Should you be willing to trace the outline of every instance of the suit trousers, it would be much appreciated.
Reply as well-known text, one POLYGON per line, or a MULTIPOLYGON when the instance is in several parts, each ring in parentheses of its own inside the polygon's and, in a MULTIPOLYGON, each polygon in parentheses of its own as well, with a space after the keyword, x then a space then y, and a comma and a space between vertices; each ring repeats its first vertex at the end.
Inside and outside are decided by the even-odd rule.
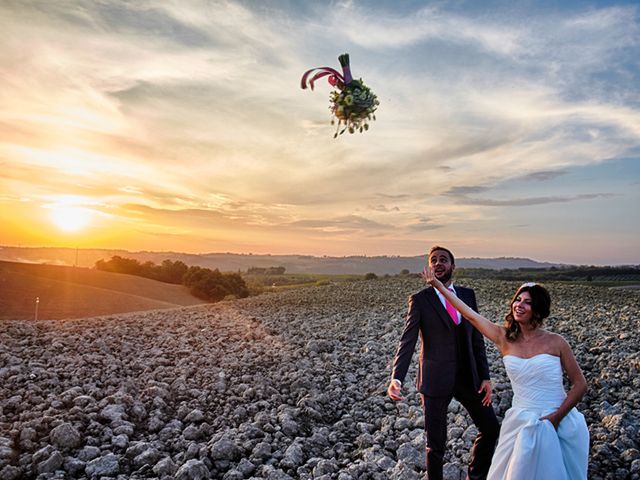
POLYGON ((486 479, 495 447, 499 434, 499 425, 492 406, 483 406, 481 402, 482 395, 475 391, 472 380, 465 375, 460 375, 457 381, 452 395, 443 397, 422 396, 425 419, 426 448, 428 480, 443 480, 443 460, 447 435, 447 410, 452 398, 456 399, 468 412, 478 431, 471 453, 471 459, 468 471, 468 480, 482 480, 486 479))

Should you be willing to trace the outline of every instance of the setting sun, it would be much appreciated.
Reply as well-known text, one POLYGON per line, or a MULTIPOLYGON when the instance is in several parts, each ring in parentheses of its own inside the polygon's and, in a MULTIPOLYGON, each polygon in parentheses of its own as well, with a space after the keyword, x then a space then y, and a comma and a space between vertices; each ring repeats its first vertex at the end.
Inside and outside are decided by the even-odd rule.
POLYGON ((87 227, 91 221, 91 211, 85 208, 74 206, 57 206, 52 209, 51 216, 52 221, 59 229, 69 232, 73 232, 81 230, 87 227))

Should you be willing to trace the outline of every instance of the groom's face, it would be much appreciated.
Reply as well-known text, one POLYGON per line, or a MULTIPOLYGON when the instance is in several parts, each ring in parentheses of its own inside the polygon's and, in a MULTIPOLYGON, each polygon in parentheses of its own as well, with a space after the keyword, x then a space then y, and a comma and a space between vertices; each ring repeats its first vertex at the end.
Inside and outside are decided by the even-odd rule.
POLYGON ((429 264, 436 278, 446 285, 451 279, 455 266, 455 265, 451 263, 451 259, 447 251, 441 250, 434 250, 429 257, 429 264))

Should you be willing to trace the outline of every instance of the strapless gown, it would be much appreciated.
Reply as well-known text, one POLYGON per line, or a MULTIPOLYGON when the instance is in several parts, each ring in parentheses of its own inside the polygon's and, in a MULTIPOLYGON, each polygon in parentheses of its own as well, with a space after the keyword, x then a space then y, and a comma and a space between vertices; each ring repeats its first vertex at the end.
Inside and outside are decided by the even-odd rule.
POLYGON ((563 418, 557 432, 550 421, 540 421, 539 418, 554 412, 567 397, 563 385, 563 375, 560 357, 548 354, 541 354, 526 359, 510 355, 504 356, 503 361, 514 392, 511 408, 507 411, 501 426, 499 438, 487 479, 492 480, 583 480, 587 479, 589 443, 589 432, 583 415, 575 407, 563 418))

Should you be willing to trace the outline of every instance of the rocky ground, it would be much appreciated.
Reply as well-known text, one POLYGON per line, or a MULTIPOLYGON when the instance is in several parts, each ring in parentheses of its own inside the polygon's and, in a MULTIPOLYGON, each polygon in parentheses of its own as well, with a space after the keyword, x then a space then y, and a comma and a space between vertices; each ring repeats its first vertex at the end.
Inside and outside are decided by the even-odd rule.
MULTIPOLYGON (((391 362, 403 325, 407 294, 422 288, 419 279, 393 278, 287 291, 206 306, 62 321, 5 321, 0 324, 0 476, 3 480, 80 478, 237 479, 421 479, 424 466, 422 415, 419 398, 407 380, 406 402, 393 403, 384 395, 391 362)), ((591 432, 590 479, 640 479, 640 294, 636 291, 614 291, 601 287, 549 285, 555 303, 547 327, 567 337, 589 382, 589 391, 580 406, 591 432)), ((464 411, 454 401, 450 408, 446 479, 462 479, 475 430, 464 411)), ((464 282, 476 289, 482 312, 493 318, 501 318, 516 285, 509 282, 464 282)), ((502 364, 493 346, 488 349, 495 388, 494 406, 501 417, 510 404, 510 391, 502 364)))

